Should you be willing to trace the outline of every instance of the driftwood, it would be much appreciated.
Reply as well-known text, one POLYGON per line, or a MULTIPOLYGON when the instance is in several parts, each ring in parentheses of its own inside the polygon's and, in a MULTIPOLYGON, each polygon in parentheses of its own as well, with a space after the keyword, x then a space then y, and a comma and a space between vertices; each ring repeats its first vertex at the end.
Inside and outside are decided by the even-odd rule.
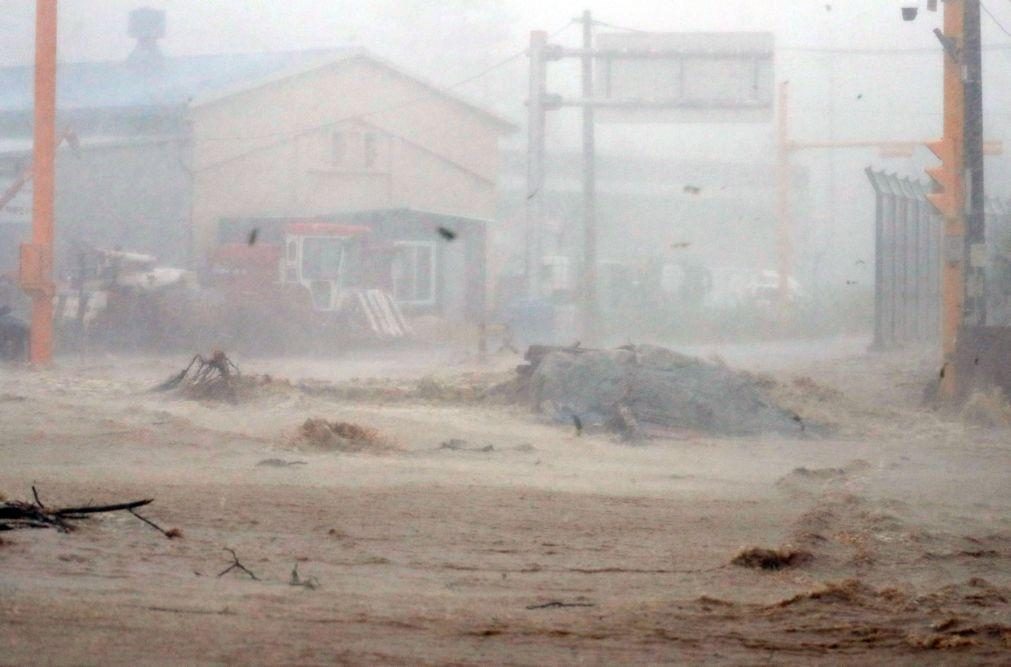
POLYGON ((12 501, 0 503, 0 531, 7 531, 24 528, 55 528, 63 532, 69 532, 74 529, 70 521, 84 519, 93 514, 120 511, 131 511, 151 503, 154 499, 145 499, 123 503, 104 505, 91 505, 50 509, 43 504, 36 489, 32 487, 35 502, 12 501))
POLYGON ((163 534, 166 538, 171 539, 182 538, 182 531, 177 528, 173 528, 166 530, 154 522, 139 514, 133 509, 133 508, 127 509, 131 514, 144 523, 163 534))

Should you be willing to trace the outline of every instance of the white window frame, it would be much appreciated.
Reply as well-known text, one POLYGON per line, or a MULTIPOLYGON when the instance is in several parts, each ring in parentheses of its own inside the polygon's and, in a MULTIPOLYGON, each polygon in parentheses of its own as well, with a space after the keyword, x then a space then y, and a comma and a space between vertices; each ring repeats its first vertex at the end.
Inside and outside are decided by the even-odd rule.
POLYGON ((394 296, 399 304, 415 306, 430 306, 436 304, 438 289, 437 261, 436 257, 437 247, 436 242, 426 241, 396 241, 393 246, 399 250, 403 248, 411 248, 413 252, 412 268, 415 274, 413 278, 415 286, 417 282, 417 269, 418 263, 417 248, 426 248, 429 252, 429 273, 430 277, 429 286, 429 297, 421 299, 402 299, 397 296, 398 291, 396 283, 396 275, 392 276, 394 284, 393 289, 394 296))

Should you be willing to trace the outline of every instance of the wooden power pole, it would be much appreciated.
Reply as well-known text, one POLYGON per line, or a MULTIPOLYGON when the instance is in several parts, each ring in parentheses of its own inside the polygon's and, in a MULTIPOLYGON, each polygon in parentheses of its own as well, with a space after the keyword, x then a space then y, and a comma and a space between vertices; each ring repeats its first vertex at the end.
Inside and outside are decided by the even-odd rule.
POLYGON ((543 31, 532 31, 530 38, 529 56, 530 64, 528 106, 527 176, 526 187, 526 237, 525 270, 527 282, 527 296, 532 299, 540 298, 542 289, 540 283, 542 252, 542 228, 544 215, 545 141, 546 111, 545 107, 546 87, 546 61, 547 33, 543 31))
POLYGON ((45 365, 51 362, 53 349, 53 300, 55 293, 53 278, 54 205, 56 136, 55 129, 56 102, 57 0, 36 0, 36 39, 35 54, 33 176, 34 185, 32 242, 21 246, 20 269, 21 286, 33 299, 30 338, 30 359, 33 364, 45 365))
POLYGON ((790 281, 793 271, 793 246, 792 193, 790 155, 791 150, 789 120, 789 83, 785 81, 779 84, 777 107, 777 161, 776 168, 777 190, 776 197, 777 227, 778 288, 781 314, 785 322, 789 315, 790 289, 790 281))

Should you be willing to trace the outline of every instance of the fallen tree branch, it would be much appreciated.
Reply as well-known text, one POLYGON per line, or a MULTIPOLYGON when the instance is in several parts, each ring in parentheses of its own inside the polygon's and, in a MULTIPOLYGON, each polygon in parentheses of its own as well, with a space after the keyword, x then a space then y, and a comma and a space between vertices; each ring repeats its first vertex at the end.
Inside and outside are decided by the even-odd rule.
POLYGON ((259 581, 259 578, 251 571, 243 565, 240 562, 235 551, 229 548, 224 548, 224 550, 230 553, 233 559, 233 563, 227 568, 218 574, 217 577, 219 578, 231 571, 235 569, 238 569, 250 576, 254 580, 259 581))
POLYGON ((152 521, 138 514, 133 508, 126 510, 140 520, 160 532, 169 539, 179 538, 183 535, 180 530, 176 528, 165 530, 152 521))
POLYGON ((530 605, 525 608, 528 610, 537 610, 558 608, 581 607, 592 607, 596 606, 595 603, 575 602, 564 602, 558 600, 536 605, 530 605))
POLYGON ((128 511, 152 503, 154 499, 145 499, 141 500, 109 505, 93 506, 87 506, 72 508, 66 508, 57 510, 51 513, 63 517, 70 515, 83 515, 127 510, 128 511))
POLYGON ((49 509, 42 503, 36 487, 31 486, 35 502, 11 501, 0 503, 0 532, 24 528, 39 528, 52 527, 64 532, 69 532, 74 528, 67 521, 85 519, 92 514, 127 510, 128 511, 151 503, 154 499, 147 499, 116 504, 49 509))

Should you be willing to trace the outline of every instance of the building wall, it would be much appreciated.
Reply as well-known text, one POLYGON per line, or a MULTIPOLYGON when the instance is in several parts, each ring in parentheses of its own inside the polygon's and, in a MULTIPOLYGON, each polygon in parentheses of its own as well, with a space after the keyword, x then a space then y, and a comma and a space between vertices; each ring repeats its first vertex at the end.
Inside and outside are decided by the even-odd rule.
POLYGON ((192 110, 194 188, 192 220, 197 261, 211 249, 218 219, 231 217, 316 215, 377 208, 416 208, 469 217, 489 218, 494 214, 499 135, 505 130, 501 124, 369 59, 354 58, 196 105, 192 110), (392 109, 383 113, 371 113, 379 109, 392 109))

